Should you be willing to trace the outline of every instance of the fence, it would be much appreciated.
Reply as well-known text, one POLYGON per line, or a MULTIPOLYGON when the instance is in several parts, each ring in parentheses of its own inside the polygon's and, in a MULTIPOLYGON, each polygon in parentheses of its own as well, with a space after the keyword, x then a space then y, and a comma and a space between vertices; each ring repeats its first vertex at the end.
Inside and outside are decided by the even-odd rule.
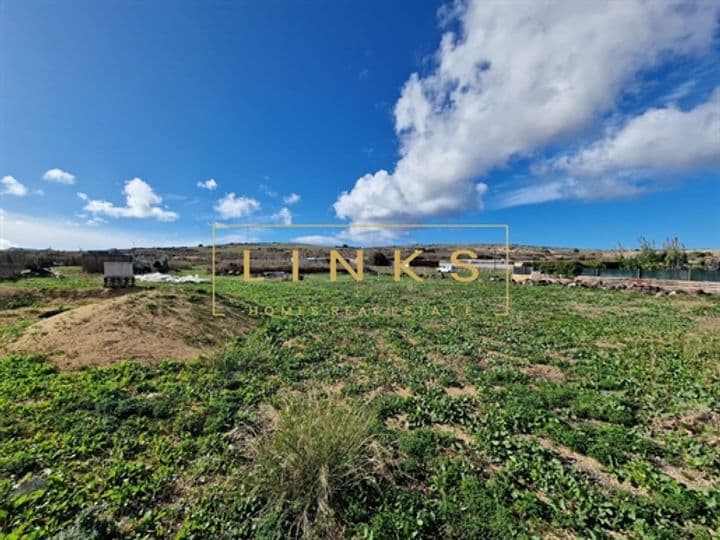
POLYGON ((693 269, 664 270, 620 269, 584 268, 581 275, 587 276, 627 278, 670 280, 693 281, 715 281, 720 282, 720 271, 716 271, 693 269))

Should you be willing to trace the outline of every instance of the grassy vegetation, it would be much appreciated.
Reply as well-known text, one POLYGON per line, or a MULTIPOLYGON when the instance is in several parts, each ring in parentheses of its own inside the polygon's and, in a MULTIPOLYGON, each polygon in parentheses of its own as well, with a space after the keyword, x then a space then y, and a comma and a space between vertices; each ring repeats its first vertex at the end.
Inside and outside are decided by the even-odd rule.
POLYGON ((319 537, 338 536, 342 531, 342 519, 335 511, 342 508, 345 500, 367 487, 374 487, 387 468, 385 449, 374 434, 374 415, 372 410, 337 397, 297 396, 282 407, 275 426, 262 435, 253 447, 252 456, 255 462, 252 483, 258 496, 266 502, 260 531, 286 531, 290 534, 306 537, 319 537))
POLYGON ((38 290, 40 291, 50 289, 80 289, 92 287, 103 287, 103 278, 102 274, 88 274, 83 272, 81 267, 77 266, 67 266, 60 269, 61 279, 57 279, 38 277, 26 278, 4 283, 4 285, 21 289, 38 290))
POLYGON ((244 283, 236 278, 219 278, 218 294, 258 306, 262 325, 246 338, 236 340, 212 360, 192 363, 165 362, 152 367, 129 363, 75 372, 60 372, 44 358, 13 356, 0 360, 0 530, 11 537, 71 537, 284 538, 292 534, 320 537, 393 538, 497 538, 569 535, 603 538, 618 532, 632 537, 709 538, 720 528, 720 298, 656 297, 633 293, 547 286, 513 289, 511 316, 497 316, 505 284, 485 282, 467 286, 444 280, 394 283, 386 278, 332 284, 320 275, 297 284, 281 282, 244 283), (304 305, 307 316, 280 316, 283 307, 304 305), (279 316, 262 315, 267 305, 279 316), (372 306, 398 310, 372 312, 372 306))

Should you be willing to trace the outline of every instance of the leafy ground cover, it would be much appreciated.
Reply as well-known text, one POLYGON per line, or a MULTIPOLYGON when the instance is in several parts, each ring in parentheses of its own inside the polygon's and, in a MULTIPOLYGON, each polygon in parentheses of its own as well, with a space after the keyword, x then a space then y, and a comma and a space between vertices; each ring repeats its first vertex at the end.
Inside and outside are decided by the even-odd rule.
MULTIPOLYGON (((707 297, 655 297, 636 293, 555 287, 513 288, 510 316, 497 316, 505 284, 487 281, 465 286, 446 280, 395 283, 383 277, 331 284, 321 275, 296 284, 284 282, 245 283, 234 277, 219 278, 217 289, 222 301, 250 306, 259 324, 250 334, 231 340, 221 354, 193 362, 165 361, 152 366, 130 362, 79 371, 62 371, 42 356, 11 355, 0 361, 0 530, 10 537, 106 538, 111 537, 243 538, 284 538, 290 534, 366 538, 416 538, 601 537, 712 538, 720 525, 720 299, 707 297), (309 407, 321 407, 327 414, 301 414, 309 407), (337 437, 339 422, 349 435, 337 437), (333 521, 324 528, 312 518, 333 521)), ((15 318, 3 317, 2 339, 12 341, 25 332, 30 318, 15 318)), ((55 287, 92 287, 92 279, 79 274, 55 287)), ((209 284, 189 286, 206 303, 209 284)), ((30 304, 6 308, 5 313, 34 309, 30 304)), ((42 289, 37 288, 33 302, 42 303, 42 289)))

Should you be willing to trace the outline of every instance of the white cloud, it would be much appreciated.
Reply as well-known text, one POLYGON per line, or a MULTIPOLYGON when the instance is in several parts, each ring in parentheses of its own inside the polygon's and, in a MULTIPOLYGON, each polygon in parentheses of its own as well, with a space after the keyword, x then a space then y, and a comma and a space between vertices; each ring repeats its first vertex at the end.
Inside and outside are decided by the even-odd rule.
POLYGON ((681 99, 691 94, 698 81, 694 79, 689 79, 691 80, 686 81, 679 85, 669 92, 662 96, 661 100, 664 102, 673 102, 681 99))
MULTIPOLYGON (((258 185, 258 190, 265 195, 269 197, 274 198, 278 196, 278 193, 270 188, 267 184, 262 183, 258 185)), ((268 176, 264 176, 265 181, 270 179, 270 177, 268 176)))
POLYGON ((293 238, 291 241, 295 243, 304 244, 316 245, 323 246, 333 246, 340 245, 344 242, 340 241, 337 236, 325 235, 304 235, 293 238))
POLYGON ((279 211, 272 215, 271 220, 281 223, 285 225, 289 225, 292 224, 292 216, 293 218, 291 211, 286 207, 282 207, 279 211))
POLYGON ((220 215, 222 219, 238 218, 247 216, 259 210, 261 206, 257 200, 243 196, 236 197, 235 193, 229 193, 219 199, 214 207, 215 211, 220 215))
POLYGON ((102 200, 88 200, 84 209, 94 215, 103 215, 115 218, 154 218, 160 221, 175 221, 180 215, 159 206, 162 202, 162 198, 154 192, 151 186, 139 177, 126 181, 123 191, 126 199, 126 206, 120 207, 110 202, 102 200))
POLYGON ((718 2, 650 2, 635 0, 616 2, 594 2, 526 0, 519 2, 469 0, 455 3, 444 15, 460 23, 460 34, 446 32, 435 55, 435 67, 425 78, 414 73, 405 84, 395 107, 395 129, 401 143, 400 158, 392 171, 383 170, 360 177, 350 191, 341 193, 334 206, 337 217, 354 221, 395 221, 443 215, 477 207, 476 180, 494 168, 505 165, 512 156, 529 156, 535 151, 579 133, 601 115, 612 110, 624 88, 631 84, 639 71, 655 65, 672 55, 699 54, 712 43, 719 7, 718 2))
POLYGON ((0 230, 0 250, 3 246, 39 249, 49 248, 74 250, 81 249, 95 249, 172 246, 189 246, 208 242, 209 228, 207 236, 202 238, 191 238, 184 236, 179 231, 175 235, 171 230, 157 235, 109 227, 100 222, 95 223, 91 226, 73 221, 61 219, 43 218, 1 211, 2 218, 0 230))
POLYGON ((598 176, 619 170, 636 169, 653 169, 659 172, 672 172, 702 169, 720 164, 720 88, 717 88, 709 100, 688 111, 682 111, 673 106, 662 108, 653 108, 631 119, 619 129, 611 129, 604 138, 584 148, 575 154, 562 156, 555 161, 554 167, 579 176, 598 176))
POLYGON ((346 244, 356 246, 365 246, 365 247, 386 245, 397 245, 410 242, 409 229, 374 227, 354 227, 350 225, 346 228, 340 230, 334 234, 301 235, 292 239, 293 242, 325 246, 333 246, 346 244))
POLYGON ((265 231, 259 231, 256 229, 252 229, 252 231, 238 232, 237 231, 231 232, 224 230, 217 230, 216 243, 217 245, 229 243, 258 243, 262 242, 262 233, 265 231))
POLYGON ((98 217, 91 217, 85 221, 85 224, 89 225, 94 226, 106 223, 108 221, 98 217))
POLYGON ((79 198, 84 201, 86 201, 88 200, 88 196, 86 193, 82 192, 77 192, 76 194, 78 198, 79 198))
POLYGON ((14 178, 13 176, 8 175, 0 179, 0 185, 2 185, 2 191, 0 191, 0 194, 7 195, 17 196, 21 197, 27 195, 28 191, 25 185, 24 185, 14 178))
POLYGON ((58 168, 53 168, 45 172, 42 177, 44 180, 57 183, 70 185, 75 183, 75 176, 68 172, 58 168))
POLYGON ((205 181, 198 181, 197 183, 197 187, 211 191, 216 189, 217 187, 217 182, 212 178, 209 179, 205 181))
POLYGON ((720 87, 706 101, 687 111, 679 110, 674 104, 663 108, 652 108, 628 120, 622 125, 608 128, 604 137, 581 148, 573 153, 565 154, 535 166, 535 172, 539 179, 535 184, 522 187, 504 195, 500 206, 514 206, 564 198, 595 199, 608 199, 634 196, 676 179, 679 174, 720 168, 720 87))
POLYGON ((297 203, 301 200, 301 196, 299 194, 295 193, 291 193, 291 194, 284 197, 282 202, 286 205, 292 205, 297 203))
POLYGON ((582 182, 570 177, 539 182, 521 187, 504 193, 498 202, 497 207, 502 208, 541 203, 563 199, 604 200, 635 197, 647 190, 642 183, 630 178, 622 179, 611 177, 598 178, 592 183, 582 182))

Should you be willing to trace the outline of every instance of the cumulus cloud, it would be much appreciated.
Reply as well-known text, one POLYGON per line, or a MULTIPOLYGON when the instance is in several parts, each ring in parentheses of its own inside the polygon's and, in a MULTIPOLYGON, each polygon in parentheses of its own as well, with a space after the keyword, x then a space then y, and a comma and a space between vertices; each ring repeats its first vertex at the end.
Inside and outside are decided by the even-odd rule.
POLYGON ((75 176, 68 172, 58 168, 50 169, 44 173, 42 178, 47 181, 57 183, 70 185, 75 183, 75 176))
POLYGON ((24 185, 12 176, 8 175, 0 179, 0 185, 2 186, 0 194, 7 195, 17 196, 21 197, 27 195, 28 191, 25 185, 24 185))
POLYGON ((500 206, 514 206, 563 198, 596 199, 608 199, 634 196, 666 182, 673 181, 679 174, 720 168, 720 86, 712 94, 708 100, 686 111, 680 110, 673 104, 660 108, 651 108, 618 126, 610 126, 602 138, 587 145, 572 153, 566 153, 535 166, 535 173, 539 180, 533 184, 516 189, 504 195, 500 206))
MULTIPOLYGON (((115 218, 152 218, 162 221, 174 221, 180 216, 176 213, 159 206, 162 202, 162 198, 156 194, 150 185, 140 178, 134 178, 126 182, 123 191, 126 201, 126 206, 116 206, 110 202, 102 200, 88 200, 84 208, 88 212, 96 216, 103 215, 115 218)), ((79 198, 83 197, 78 193, 79 198)))
POLYGON ((222 219, 238 218, 245 217, 259 210, 261 206, 257 200, 243 196, 237 197, 236 194, 231 192, 218 200, 214 207, 215 211, 219 214, 222 219))
POLYGON ((83 192, 77 192, 76 194, 78 198, 84 201, 87 201, 89 198, 87 194, 83 192))
POLYGON ((282 202, 286 205, 292 205, 297 203, 301 200, 301 196, 299 194, 295 193, 291 193, 291 194, 284 197, 282 202))
POLYGON ((217 182, 212 178, 209 179, 205 181, 198 181, 197 183, 197 187, 208 190, 212 191, 216 189, 217 187, 217 182))
POLYGON ((338 217, 354 221, 396 221, 432 217, 478 208, 478 197, 485 188, 476 188, 477 180, 493 169, 504 165, 513 157, 526 156, 584 130, 601 115, 612 110, 624 88, 633 81, 639 71, 654 66, 672 56, 702 53, 712 42, 719 9, 717 2, 650 2, 634 0, 619 2, 594 2, 525 0, 520 2, 470 0, 456 3, 444 12, 446 22, 458 23, 459 33, 446 32, 435 55, 433 68, 428 75, 411 74, 394 108, 395 130, 400 140, 400 158, 392 171, 382 170, 359 177, 351 190, 342 193, 333 206, 338 217))
POLYGON ((272 220, 285 225, 289 225, 292 224, 292 216, 293 218, 291 211, 286 207, 282 207, 279 211, 272 215, 272 220))
POLYGON ((565 155, 555 160, 554 167, 578 176, 598 176, 618 170, 633 169, 653 169, 659 172, 672 172, 702 169, 720 164, 720 88, 717 88, 708 101, 688 111, 682 111, 673 106, 662 108, 652 108, 630 120, 619 129, 610 129, 604 138, 571 155, 565 155))

